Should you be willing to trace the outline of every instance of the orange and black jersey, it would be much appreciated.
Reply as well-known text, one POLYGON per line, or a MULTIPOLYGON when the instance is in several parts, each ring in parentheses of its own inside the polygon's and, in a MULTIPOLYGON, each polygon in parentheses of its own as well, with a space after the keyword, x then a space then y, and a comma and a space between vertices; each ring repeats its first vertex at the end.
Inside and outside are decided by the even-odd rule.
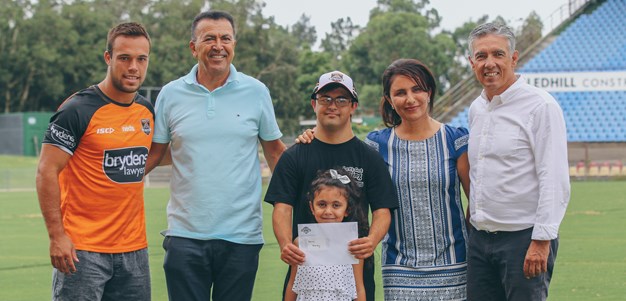
POLYGON ((154 112, 152 105, 147 99, 138 94, 131 104, 121 104, 109 98, 95 85, 76 93, 66 100, 51 118, 43 143, 57 146, 72 156, 59 177, 61 192, 61 207, 65 229, 75 245, 76 249, 104 253, 117 253, 133 251, 147 247, 143 193, 143 179, 145 172, 145 165, 153 134, 154 112))

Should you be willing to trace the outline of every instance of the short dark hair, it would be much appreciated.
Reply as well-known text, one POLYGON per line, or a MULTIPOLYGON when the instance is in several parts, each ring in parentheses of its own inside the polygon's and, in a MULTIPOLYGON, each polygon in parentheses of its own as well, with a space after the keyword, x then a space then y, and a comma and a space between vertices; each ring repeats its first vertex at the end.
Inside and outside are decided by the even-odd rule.
POLYGON ((432 112, 433 108, 436 91, 436 82, 432 73, 428 67, 418 60, 414 59, 398 59, 388 66, 386 70, 384 71, 382 80, 383 90, 383 96, 380 103, 380 112, 385 126, 390 127, 398 126, 402 122, 401 118, 398 114, 392 107, 389 101, 391 100, 390 91, 392 82, 395 76, 399 75, 403 75, 413 79, 420 88, 430 93, 430 98, 428 103, 429 107, 429 112, 432 112))
POLYGON ((191 30, 191 41, 195 41, 196 37, 195 36, 195 32, 197 25, 201 20, 208 19, 215 20, 226 19, 230 23, 233 30, 233 34, 236 35, 236 29, 233 16, 227 12, 223 11, 213 10, 202 12, 195 17, 192 23, 191 30))
POLYGON ((367 236, 369 231, 367 216, 364 212, 361 205, 361 191, 355 180, 348 171, 341 167, 338 167, 333 170, 340 176, 347 176, 350 181, 349 183, 345 184, 340 180, 333 177, 330 170, 324 170, 318 171, 316 177, 311 184, 310 190, 307 194, 308 203, 312 205, 316 195, 322 189, 328 187, 335 187, 342 190, 342 194, 348 201, 347 215, 343 220, 343 222, 357 222, 358 226, 359 237, 367 236))
POLYGON ((125 22, 127 23, 122 23, 110 29, 107 36, 107 40, 106 51, 110 54, 112 54, 112 50, 113 44, 115 40, 118 36, 125 36, 138 37, 142 36, 146 38, 151 46, 151 40, 149 35, 144 26, 138 23, 134 22, 125 22))

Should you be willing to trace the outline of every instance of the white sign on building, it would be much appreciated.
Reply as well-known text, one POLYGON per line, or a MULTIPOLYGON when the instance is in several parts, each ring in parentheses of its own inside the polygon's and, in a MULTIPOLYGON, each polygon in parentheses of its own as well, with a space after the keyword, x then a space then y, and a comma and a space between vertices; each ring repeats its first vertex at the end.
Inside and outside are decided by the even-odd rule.
POLYGON ((529 84, 533 85, 551 92, 589 91, 626 91, 626 71, 620 71, 616 72, 571 72, 549 73, 521 73, 529 84))

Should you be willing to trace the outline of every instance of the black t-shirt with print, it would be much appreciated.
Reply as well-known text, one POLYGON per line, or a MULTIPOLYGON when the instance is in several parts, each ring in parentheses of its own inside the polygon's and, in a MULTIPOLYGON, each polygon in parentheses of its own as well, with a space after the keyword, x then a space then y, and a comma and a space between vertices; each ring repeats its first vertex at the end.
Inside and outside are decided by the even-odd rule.
POLYGON ((362 191, 361 205, 364 213, 382 208, 388 208, 393 209, 398 207, 397 197, 386 164, 378 153, 356 137, 342 144, 328 144, 315 139, 309 144, 296 144, 284 152, 276 166, 265 197, 265 201, 272 204, 279 202, 289 204, 294 208, 293 219, 293 236, 297 238, 297 224, 315 222, 306 199, 306 195, 310 188, 310 185, 319 171, 342 167, 348 171, 357 182, 362 191))
MULTIPOLYGON (((369 146, 356 137, 342 144, 328 144, 315 139, 309 144, 296 144, 284 152, 277 164, 264 199, 269 204, 284 203, 293 206, 293 240, 297 235, 297 224, 315 222, 306 199, 306 195, 312 182, 319 171, 342 167, 350 173, 361 189, 361 203, 364 213, 382 208, 388 208, 392 211, 398 207, 397 196, 386 164, 380 155, 369 146)), ((368 301, 374 299, 374 266, 372 257, 366 259, 363 274, 366 293, 368 301)), ((290 270, 287 275, 287 280, 289 276, 290 270)))

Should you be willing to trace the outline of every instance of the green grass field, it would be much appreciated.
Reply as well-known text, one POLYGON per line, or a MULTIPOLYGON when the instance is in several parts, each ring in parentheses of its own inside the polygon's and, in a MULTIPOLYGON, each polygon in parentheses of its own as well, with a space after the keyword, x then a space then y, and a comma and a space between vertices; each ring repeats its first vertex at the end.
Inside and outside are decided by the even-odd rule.
MULTIPOLYGON (((626 182, 608 182, 573 182, 571 202, 560 232, 560 245, 554 277, 550 289, 550 300, 623 300, 626 289, 626 237, 623 233, 626 219, 626 182)), ((48 240, 34 191, 0 192, 0 228, 2 232, 2 242, 0 246, 0 300, 50 300, 51 268, 48 255, 48 240)), ((146 189, 146 209, 153 292, 153 300, 167 300, 162 264, 164 252, 161 246, 162 238, 159 232, 166 228, 165 208, 169 193, 167 189, 146 189)), ((264 204, 264 232, 266 243, 261 252, 260 265, 254 292, 253 300, 279 300, 286 265, 280 261, 278 248, 271 230, 271 207, 264 204)), ((382 301, 382 287, 378 285, 378 299, 382 301)))

